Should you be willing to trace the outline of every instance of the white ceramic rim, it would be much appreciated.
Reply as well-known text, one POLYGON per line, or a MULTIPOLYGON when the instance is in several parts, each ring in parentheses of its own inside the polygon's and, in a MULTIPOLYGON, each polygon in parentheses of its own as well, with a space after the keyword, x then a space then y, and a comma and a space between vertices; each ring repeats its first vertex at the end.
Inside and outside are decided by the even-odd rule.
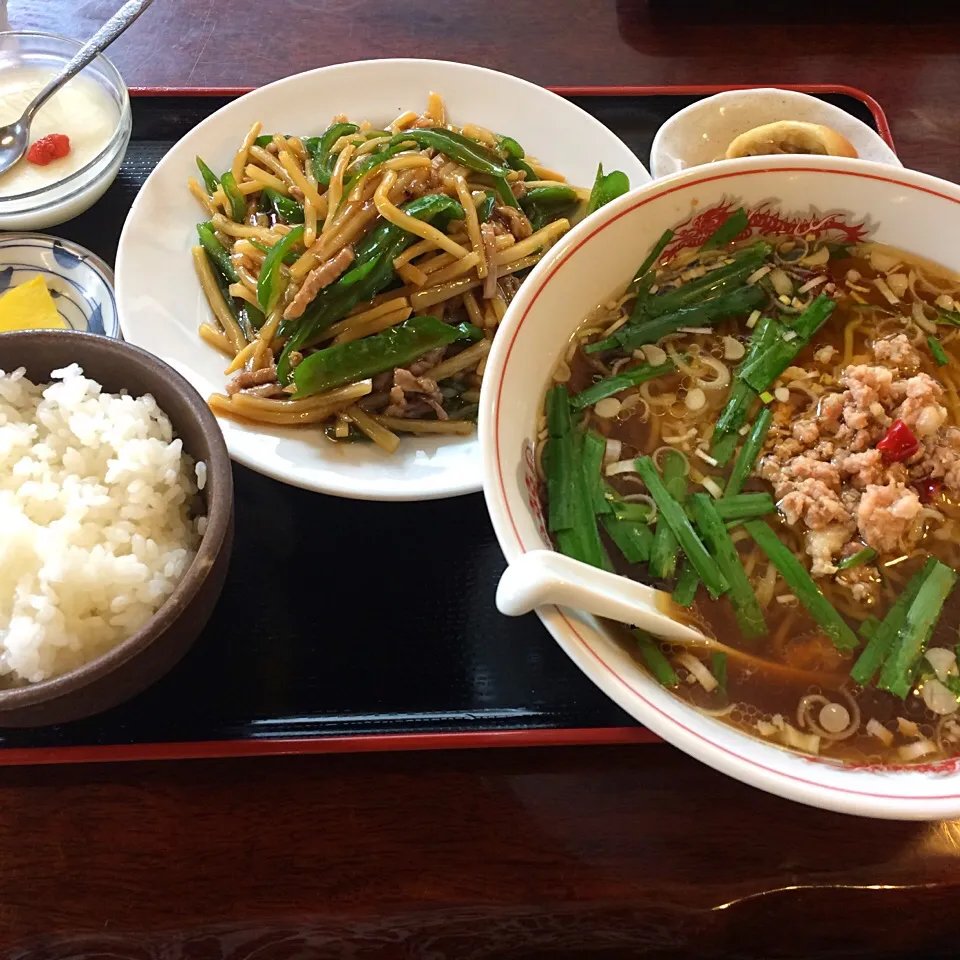
MULTIPOLYGON (((859 133, 878 142, 890 156, 882 163, 901 169, 903 165, 893 146, 877 131, 858 118, 812 93, 787 87, 778 87, 774 85, 738 87, 719 91, 690 104, 668 118, 657 131, 651 144, 649 169, 654 179, 661 179, 708 165, 698 164, 680 171, 658 172, 657 158, 662 154, 662 142, 672 129, 703 108, 707 102, 728 100, 750 93, 773 93, 816 101, 824 107, 826 116, 820 121, 828 125, 829 114, 838 110, 851 122, 860 128, 859 133)), ((856 95, 847 91, 850 96, 856 95)))
MULTIPOLYGON (((226 441, 232 460, 261 474, 286 484, 321 493, 353 499, 400 502, 449 498, 478 492, 483 488, 478 433, 461 439, 476 444, 476 472, 469 480, 452 478, 442 483, 425 479, 423 486, 414 490, 395 491, 377 483, 358 483, 355 476, 339 475, 321 485, 310 481, 284 465, 277 467, 237 450, 231 435, 226 433, 226 441)), ((628 146, 599 120, 569 100, 540 85, 504 72, 484 67, 452 61, 421 58, 381 58, 369 60, 345 62, 298 73, 253 90, 222 107, 191 130, 187 137, 216 122, 221 113, 268 90, 274 91, 302 82, 304 78, 322 76, 326 79, 364 67, 403 65, 416 65, 428 70, 432 67, 454 68, 474 74, 479 84, 487 77, 505 78, 515 85, 529 89, 558 103, 566 113, 575 113, 601 136, 615 140, 628 155, 635 156, 628 146)), ((127 217, 120 239, 116 261, 118 307, 122 301, 126 234, 143 199, 150 180, 155 174, 177 161, 171 149, 161 160, 138 194, 127 217)), ((126 328, 121 307, 121 333, 133 343, 139 342, 126 328)), ((649 179, 649 173, 638 158, 635 163, 649 179)))
MULTIPOLYGON (((846 158, 785 156, 746 158, 700 166, 648 184, 621 197, 572 230, 538 264, 512 302, 488 360, 481 397, 479 431, 483 456, 485 498, 496 535, 508 563, 521 554, 544 545, 523 542, 508 503, 506 481, 512 461, 501 454, 498 429, 504 373, 523 322, 545 287, 581 247, 621 217, 662 196, 703 183, 733 179, 754 173, 807 172, 866 178, 925 193, 960 205, 960 187, 926 174, 867 161, 846 158)), ((924 796, 903 791, 879 792, 835 786, 777 770, 690 729, 680 718, 652 703, 594 650, 565 611, 552 605, 537 611, 545 626, 580 669, 623 709, 667 741, 715 769, 773 794, 816 807, 854 815, 903 820, 931 820, 960 817, 960 780, 955 773, 957 762, 942 761, 943 771, 930 774, 958 784, 957 792, 924 796)), ((884 767, 885 784, 891 788, 905 781, 895 776, 898 772, 921 774, 917 767, 884 767)), ((694 709, 676 699, 681 714, 694 709)), ((745 742, 761 743, 745 734, 738 734, 745 742)), ((563 345, 557 344, 558 359, 563 345)))

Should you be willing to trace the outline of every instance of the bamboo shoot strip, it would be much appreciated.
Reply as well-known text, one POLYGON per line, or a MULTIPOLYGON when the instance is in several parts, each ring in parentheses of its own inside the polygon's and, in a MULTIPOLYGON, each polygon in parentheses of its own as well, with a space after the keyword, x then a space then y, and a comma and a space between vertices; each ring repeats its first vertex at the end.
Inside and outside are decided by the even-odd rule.
POLYGON ((740 451, 725 489, 725 496, 733 496, 739 494, 745 482, 751 473, 758 456, 762 448, 773 418, 773 413, 770 407, 763 407, 759 413, 740 451))
MULTIPOLYGON (((678 557, 678 541, 669 525, 660 517, 657 522, 654 540, 651 550, 649 566, 651 575, 667 580, 672 579, 675 575, 678 557)), ((667 450, 663 458, 663 483, 668 492, 681 504, 685 501, 687 493, 686 474, 688 467, 684 457, 677 451, 667 450)))
POLYGON ((660 514, 670 526, 680 545, 711 595, 717 597, 729 589, 729 585, 712 557, 706 549, 694 530, 682 507, 667 490, 652 460, 647 455, 636 459, 637 471, 657 505, 660 514))
POLYGON ((934 559, 927 574, 908 609, 890 653, 882 669, 878 686, 902 698, 906 697, 912 687, 914 668, 925 650, 944 605, 956 583, 957 573, 950 567, 934 559))
POLYGON ((837 648, 844 651, 855 649, 860 644, 857 636, 821 592, 807 571, 766 522, 758 519, 744 521, 744 526, 777 569, 801 604, 821 627, 837 648))
POLYGON ((729 596, 738 622, 745 636, 749 638, 764 636, 768 632, 761 608, 741 562, 738 552, 710 495, 705 493, 693 494, 692 499, 697 528, 724 576, 730 585, 729 596))
POLYGON ((635 628, 631 631, 637 640, 641 654, 648 668, 655 678, 663 685, 667 687, 673 687, 679 685, 679 679, 669 662, 660 649, 655 639, 643 631, 635 628))
MULTIPOLYGON (((908 582, 889 611, 876 629, 873 636, 867 638, 869 642, 860 655, 851 671, 851 676, 858 684, 865 685, 870 683, 877 671, 884 663, 905 619, 906 613, 926 578, 933 568, 934 562, 931 557, 922 569, 916 572, 908 582)), ((861 627, 861 632, 866 636, 865 630, 861 627)))

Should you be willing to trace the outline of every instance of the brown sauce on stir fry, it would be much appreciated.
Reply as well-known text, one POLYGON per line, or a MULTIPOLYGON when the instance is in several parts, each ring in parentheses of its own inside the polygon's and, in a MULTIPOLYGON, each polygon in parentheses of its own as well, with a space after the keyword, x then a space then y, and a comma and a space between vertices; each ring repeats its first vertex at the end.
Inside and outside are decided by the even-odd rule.
POLYGON ((424 113, 405 112, 384 130, 338 117, 320 136, 265 134, 258 121, 245 136, 229 171, 218 176, 198 157, 202 183, 192 177, 188 185, 210 219, 200 225, 192 260, 212 313, 199 329, 201 338, 230 357, 225 392, 212 395, 209 405, 220 415, 271 425, 321 425, 328 439, 340 442, 370 439, 391 454, 399 445, 398 434, 460 435, 473 433, 486 357, 509 303, 527 272, 578 218, 630 189, 623 172, 599 173, 592 190, 573 186, 525 152, 516 140, 470 124, 460 127, 449 123, 442 98, 432 93, 424 113))
POLYGON ((960 280, 932 265, 878 244, 839 245, 809 236, 759 236, 671 252, 666 262, 654 255, 617 300, 599 309, 581 326, 548 394, 538 450, 551 530, 558 550, 664 589, 725 649, 710 655, 625 631, 624 639, 652 674, 686 701, 749 733, 800 751, 849 762, 910 763, 960 754, 957 571, 960 566, 960 280))

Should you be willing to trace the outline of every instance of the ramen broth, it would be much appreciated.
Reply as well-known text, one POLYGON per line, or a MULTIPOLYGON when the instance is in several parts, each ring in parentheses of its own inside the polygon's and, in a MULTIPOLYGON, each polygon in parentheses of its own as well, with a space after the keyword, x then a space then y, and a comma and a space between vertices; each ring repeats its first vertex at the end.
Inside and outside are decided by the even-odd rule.
MULTIPOLYGON (((758 543, 736 522, 726 524, 742 568, 763 614, 764 630, 747 637, 728 593, 712 598, 701 581, 690 605, 675 611, 724 645, 721 656, 655 641, 674 674, 676 695, 745 732, 800 751, 856 763, 925 762, 960 753, 959 691, 955 653, 960 593, 950 593, 925 648, 943 647, 943 655, 920 656, 911 667, 909 690, 902 697, 880 688, 881 666, 861 685, 850 674, 877 623, 882 624, 906 586, 932 555, 951 569, 960 569, 960 434, 952 432, 960 421, 960 330, 955 323, 960 284, 944 270, 877 244, 842 247, 809 237, 763 237, 772 249, 748 280, 764 292, 756 308, 706 323, 693 323, 639 347, 613 342, 611 335, 636 327, 637 278, 624 295, 598 309, 580 328, 553 377, 572 398, 612 376, 678 358, 686 369, 674 369, 573 412, 573 430, 592 430, 606 441, 602 471, 609 499, 652 509, 654 498, 630 461, 646 453, 662 471, 670 450, 683 455, 688 509, 695 492, 717 498, 726 492, 739 452, 718 457, 724 436, 714 433, 762 317, 774 317, 781 333, 789 331, 817 297, 836 303, 825 323, 759 397, 752 392, 748 412, 728 444, 741 451, 763 409, 771 411, 773 420, 741 492, 772 494, 777 510, 760 518, 792 552, 843 622, 856 634, 856 649, 838 649, 758 543), (922 433, 912 459, 887 461, 885 438, 899 409, 922 433), (934 399, 919 414, 901 398, 924 387, 934 399), (880 378, 879 406, 858 378, 880 378), (827 417, 839 397, 849 398, 838 420, 827 417), (901 529, 897 511, 915 514, 901 529), (825 507, 836 510, 828 524, 819 514, 825 507), (855 410, 854 395, 867 404, 855 410)), ((758 239, 755 235, 717 251, 679 250, 652 265, 641 300, 667 296, 733 260, 758 239)), ((682 554, 673 577, 659 580, 647 563, 629 563, 602 521, 598 526, 603 552, 618 573, 674 591, 684 564, 682 554)), ((538 462, 548 491, 543 455, 549 431, 542 420, 538 462)), ((622 641, 636 651, 637 640, 625 630, 622 641)), ((548 451, 547 470, 559 459, 548 451)), ((650 529, 664 522, 662 509, 650 529)))

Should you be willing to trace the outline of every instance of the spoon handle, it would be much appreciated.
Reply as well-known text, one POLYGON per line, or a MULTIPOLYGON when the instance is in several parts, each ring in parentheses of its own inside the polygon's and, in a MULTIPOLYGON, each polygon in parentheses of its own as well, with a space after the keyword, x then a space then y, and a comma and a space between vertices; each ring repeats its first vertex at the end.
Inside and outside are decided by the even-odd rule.
POLYGON ((25 120, 29 123, 34 115, 50 96, 86 66, 129 27, 144 11, 151 4, 153 0, 128 0, 97 32, 40 92, 27 108, 24 115, 25 120))

